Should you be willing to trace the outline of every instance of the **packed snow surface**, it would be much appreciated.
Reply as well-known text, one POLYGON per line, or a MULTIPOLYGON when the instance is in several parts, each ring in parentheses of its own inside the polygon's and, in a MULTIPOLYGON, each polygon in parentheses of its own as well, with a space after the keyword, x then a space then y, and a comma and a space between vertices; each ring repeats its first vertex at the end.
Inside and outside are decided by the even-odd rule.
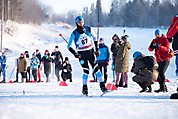
MULTIPOLYGON (((74 28, 68 29, 62 27, 62 25, 44 24, 40 26, 19 24, 8 22, 7 27, 13 24, 13 37, 6 33, 4 33, 3 40, 3 50, 8 49, 6 53, 8 61, 7 76, 7 82, 15 80, 16 69, 15 64, 15 59, 19 57, 21 53, 27 50, 30 52, 30 56, 37 49, 39 49, 42 55, 47 48, 51 53, 56 45, 58 45, 64 57, 68 56, 73 69, 73 82, 66 81, 68 86, 59 86, 60 81, 58 83, 53 72, 50 76, 50 82, 46 83, 11 83, 0 84, 0 119, 118 119, 169 119, 177 119, 178 115, 178 100, 169 100, 171 94, 176 92, 177 83, 175 73, 175 57, 172 58, 165 77, 171 81, 166 83, 169 92, 165 93, 138 93, 141 89, 132 79, 133 74, 129 72, 129 84, 128 88, 119 88, 115 91, 106 94, 102 97, 100 97, 101 91, 99 87, 99 83, 88 83, 89 93, 92 97, 86 97, 82 95, 82 69, 77 60, 67 49, 67 44, 59 35, 60 32, 68 41, 70 34, 74 28)), ((138 50, 147 55, 154 55, 154 52, 148 52, 148 45, 154 37, 154 29, 127 28, 113 27, 100 28, 100 37, 103 37, 106 44, 110 47, 112 42, 112 37, 115 33, 120 36, 124 35, 122 30, 126 30, 125 34, 129 34, 129 41, 132 48, 130 51, 130 70, 134 61, 132 57, 134 51, 138 50)), ((111 60, 108 68, 108 83, 112 82, 111 60)), ((156 83, 152 85, 153 90, 158 89, 160 84, 156 83)), ((162 33, 166 34, 167 29, 161 29, 162 33)), ((92 80, 91 69, 88 81, 92 80)), ((93 28, 96 33, 97 28, 93 28)))

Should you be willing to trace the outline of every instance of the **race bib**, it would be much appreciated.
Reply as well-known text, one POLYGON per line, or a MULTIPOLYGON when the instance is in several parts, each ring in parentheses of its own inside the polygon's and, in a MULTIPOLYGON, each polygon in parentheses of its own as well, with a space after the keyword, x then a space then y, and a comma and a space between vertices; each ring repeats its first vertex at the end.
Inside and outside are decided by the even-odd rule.
POLYGON ((81 50, 88 49, 92 49, 89 47, 92 47, 91 38, 85 34, 82 34, 77 43, 78 45, 78 49, 81 50))

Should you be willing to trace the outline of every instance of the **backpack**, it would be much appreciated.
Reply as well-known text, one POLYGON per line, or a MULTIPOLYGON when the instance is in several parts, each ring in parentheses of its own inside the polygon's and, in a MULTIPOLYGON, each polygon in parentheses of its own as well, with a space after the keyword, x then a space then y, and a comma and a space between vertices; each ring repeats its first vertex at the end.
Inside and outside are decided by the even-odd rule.
POLYGON ((143 60, 146 65, 145 69, 153 70, 158 68, 158 64, 154 57, 152 56, 147 56, 143 58, 143 60))

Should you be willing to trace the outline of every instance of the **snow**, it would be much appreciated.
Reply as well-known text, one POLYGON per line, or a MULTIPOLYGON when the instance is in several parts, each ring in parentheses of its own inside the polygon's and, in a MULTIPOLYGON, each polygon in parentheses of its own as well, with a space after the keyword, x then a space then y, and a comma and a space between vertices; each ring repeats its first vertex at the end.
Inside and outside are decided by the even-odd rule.
MULTIPOLYGON (((91 98, 82 96, 81 89, 82 91, 82 82, 81 78, 82 72, 81 66, 79 65, 78 60, 74 58, 74 56, 70 54, 68 50, 66 49, 67 45, 59 35, 61 32, 65 38, 68 39, 71 33, 74 28, 68 29, 64 28, 60 25, 48 24, 44 24, 40 26, 29 24, 31 25, 23 24, 13 23, 13 27, 14 34, 13 37, 5 33, 3 37, 3 48, 6 48, 10 49, 6 53, 8 60, 7 81, 15 80, 15 70, 12 74, 12 71, 15 66, 15 58, 19 57, 21 52, 28 50, 31 54, 38 48, 42 54, 47 48, 51 53, 54 49, 54 45, 58 45, 64 57, 68 56, 73 69, 73 83, 67 81, 68 86, 59 86, 59 82, 56 81, 56 77, 51 74, 50 76, 51 82, 47 83, 12 83, 0 84, 0 119, 50 119, 72 119, 106 119, 110 118, 117 119, 115 118, 124 119, 138 119, 142 118, 147 119, 177 119, 178 113, 177 114, 178 106, 178 100, 170 100, 169 98, 171 94, 176 92, 177 82, 176 84, 175 67, 175 57, 172 58, 165 77, 171 81, 166 83, 169 93, 138 93, 142 89, 137 84, 132 81, 133 74, 129 72, 129 88, 120 88, 116 91, 110 92, 102 97, 98 96, 102 93, 99 88, 99 83, 88 83, 89 95, 94 95, 91 98), (12 76, 10 78, 11 72, 12 76)), ((119 36, 123 35, 124 28, 129 36, 129 41, 132 47, 130 51, 130 69, 133 62, 132 56, 133 52, 137 50, 142 51, 146 55, 154 55, 154 53, 147 50, 149 44, 154 37, 153 33, 155 29, 126 28, 115 27, 105 27, 100 29, 100 37, 103 37, 106 44, 110 47, 112 42, 111 38, 116 32, 119 36)), ((112 82, 112 77, 111 66, 108 66, 108 82, 112 82)), ((153 86, 153 90, 159 88, 159 84, 155 83, 153 86)), ((167 29, 161 29, 162 33, 166 34, 167 29)), ((91 72, 88 80, 92 79, 91 72)), ((7 25, 12 25, 10 20, 7 25)), ((93 28, 95 32, 98 28, 93 28)))

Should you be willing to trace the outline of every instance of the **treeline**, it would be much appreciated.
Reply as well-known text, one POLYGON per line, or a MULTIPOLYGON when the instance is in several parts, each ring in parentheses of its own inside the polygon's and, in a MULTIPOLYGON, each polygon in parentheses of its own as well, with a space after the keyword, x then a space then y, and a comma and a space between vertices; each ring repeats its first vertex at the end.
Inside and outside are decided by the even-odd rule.
POLYGON ((2 5, 2 0, 0 0, 0 13, 1 17, 0 17, 2 20, 2 9, 3 11, 3 20, 5 21, 10 20, 15 21, 21 23, 34 23, 39 24, 45 21, 46 16, 46 12, 48 8, 48 7, 43 8, 38 1, 34 0, 3 0, 3 8, 2 5))
MULTIPOLYGON (((128 2, 126 1, 128 0, 112 0, 112 1, 109 14, 102 11, 102 1, 100 0, 96 0, 96 7, 93 2, 93 5, 92 3, 90 8, 88 7, 84 7, 81 15, 83 16, 85 20, 85 24, 91 26, 97 26, 98 24, 98 11, 99 13, 99 22, 100 26, 114 26, 126 27, 124 26, 131 27, 163 27, 161 26, 166 27, 170 25, 172 21, 173 16, 175 16, 178 12, 178 0, 132 0, 128 2), (101 3, 101 5, 98 5, 97 3, 101 3)), ((69 24, 74 25, 74 21, 75 11, 71 11, 66 15, 62 15, 58 16, 58 19, 69 24)))
MULTIPOLYGON (((70 11, 66 14, 57 14, 53 12, 52 7, 43 5, 36 0, 4 0, 4 21, 9 20, 16 21, 22 23, 35 23, 40 24, 44 22, 53 23, 59 22, 59 21, 70 24, 71 25, 75 25, 74 20, 77 15, 81 15, 83 16, 85 20, 85 24, 91 26, 97 26, 98 24, 98 19, 99 21, 99 25, 102 26, 114 26, 126 27, 124 26, 131 27, 162 27, 160 26, 166 27, 170 25, 172 21, 173 16, 177 14, 178 12, 178 0, 129 0, 131 1, 123 0, 112 0, 111 4, 110 5, 110 11, 107 13, 102 10, 102 2, 101 0, 96 0, 96 4, 92 3, 90 7, 84 7, 82 13, 78 14, 80 13, 76 11, 70 11), (98 17, 98 12, 99 14, 99 20, 98 17)), ((1 11, 2 13, 2 0, 0 0, 0 5, 1 11)))

